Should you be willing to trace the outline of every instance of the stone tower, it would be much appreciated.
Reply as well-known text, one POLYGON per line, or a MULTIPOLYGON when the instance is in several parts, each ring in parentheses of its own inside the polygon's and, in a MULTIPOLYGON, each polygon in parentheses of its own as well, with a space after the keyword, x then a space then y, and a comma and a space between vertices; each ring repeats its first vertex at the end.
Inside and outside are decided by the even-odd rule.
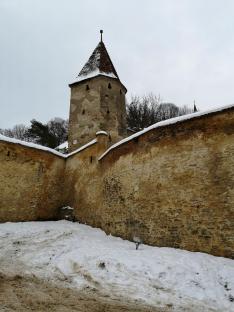
POLYGON ((68 141, 69 147, 69 151, 72 151, 94 139, 97 131, 103 130, 107 132, 111 143, 113 143, 121 139, 126 136, 126 116, 125 95, 127 90, 120 80, 107 51, 101 36, 101 40, 93 52, 88 61, 84 66, 77 77, 76 81, 70 84, 71 92, 68 141))

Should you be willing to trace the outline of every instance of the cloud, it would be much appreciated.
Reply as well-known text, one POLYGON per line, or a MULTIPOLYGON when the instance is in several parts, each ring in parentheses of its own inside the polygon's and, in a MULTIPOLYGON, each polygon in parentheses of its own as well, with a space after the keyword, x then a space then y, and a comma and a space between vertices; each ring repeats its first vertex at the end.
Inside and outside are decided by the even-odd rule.
POLYGON ((151 91, 161 95, 165 100, 176 103, 177 105, 192 104, 195 98, 200 109, 205 109, 234 102, 231 82, 234 80, 233 59, 234 45, 232 38, 234 23, 232 14, 234 7, 233 1, 203 0, 192 1, 178 0, 148 0, 144 2, 136 0, 110 2, 106 0, 93 1, 69 0, 34 0, 0 0, 0 36, 1 40, 0 59, 1 76, 0 81, 1 109, 0 128, 10 127, 17 123, 27 123, 33 118, 45 121, 56 116, 67 118, 69 109, 69 92, 68 83, 74 79, 99 41, 99 29, 104 29, 104 40, 114 64, 121 79, 128 89, 128 97, 132 94, 143 94, 151 91))

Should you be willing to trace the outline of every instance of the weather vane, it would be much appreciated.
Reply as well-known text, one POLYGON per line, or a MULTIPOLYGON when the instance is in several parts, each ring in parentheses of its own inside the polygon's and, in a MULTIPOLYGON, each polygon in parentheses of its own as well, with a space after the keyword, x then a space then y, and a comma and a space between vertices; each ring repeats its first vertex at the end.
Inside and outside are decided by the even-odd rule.
POLYGON ((100 30, 101 37, 101 41, 102 43, 102 38, 103 30, 100 30))

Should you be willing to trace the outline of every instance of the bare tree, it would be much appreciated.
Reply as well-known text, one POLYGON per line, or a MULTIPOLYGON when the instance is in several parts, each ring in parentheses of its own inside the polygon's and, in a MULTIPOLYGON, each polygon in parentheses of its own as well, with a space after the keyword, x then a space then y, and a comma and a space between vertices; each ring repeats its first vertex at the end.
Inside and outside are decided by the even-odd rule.
POLYGON ((156 112, 157 120, 158 121, 160 121, 175 117, 177 117, 179 114, 179 107, 172 103, 161 103, 158 107, 156 112))
POLYGON ((136 132, 141 130, 157 122, 171 118, 187 114, 193 112, 193 109, 187 106, 179 107, 172 103, 168 103, 162 102, 162 98, 151 93, 142 97, 136 96, 132 96, 131 101, 127 106, 127 122, 128 128, 136 132))
POLYGON ((131 101, 127 106, 127 124, 129 128, 135 131, 138 131, 156 122, 157 122, 157 118, 156 113, 161 102, 160 96, 156 96, 151 93, 148 95, 146 95, 141 98, 142 97, 136 96, 132 96, 131 101))
POLYGON ((193 113, 196 112, 197 112, 197 107, 196 110, 192 108, 187 106, 188 105, 183 105, 185 106, 179 107, 179 116, 180 116, 193 113))
POLYGON ((17 124, 19 125, 15 125, 12 129, 1 129, 0 132, 2 134, 9 137, 15 138, 21 140, 27 140, 26 134, 28 129, 24 124, 17 124))

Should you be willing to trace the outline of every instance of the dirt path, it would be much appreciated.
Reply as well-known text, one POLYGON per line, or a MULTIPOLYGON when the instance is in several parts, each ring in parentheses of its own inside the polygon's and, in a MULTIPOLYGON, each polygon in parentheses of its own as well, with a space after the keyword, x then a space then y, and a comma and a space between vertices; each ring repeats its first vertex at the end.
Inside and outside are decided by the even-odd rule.
POLYGON ((66 312, 119 312, 126 311, 145 312, 161 312, 172 311, 170 308, 161 310, 144 306, 139 302, 129 302, 106 297, 102 296, 91 289, 87 289, 86 291, 77 291, 66 288, 62 288, 46 283, 35 278, 22 278, 18 276, 12 277, 11 278, 1 275, 0 278, 0 312, 7 312, 18 311, 23 312, 34 311, 43 312, 47 311, 66 312))

